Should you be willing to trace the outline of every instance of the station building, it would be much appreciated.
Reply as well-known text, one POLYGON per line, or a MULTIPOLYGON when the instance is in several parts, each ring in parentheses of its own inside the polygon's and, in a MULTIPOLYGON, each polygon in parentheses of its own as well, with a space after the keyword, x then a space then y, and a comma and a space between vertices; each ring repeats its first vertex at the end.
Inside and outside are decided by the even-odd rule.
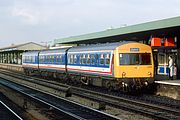
POLYGON ((16 64, 21 64, 22 62, 22 53, 26 51, 34 50, 38 50, 47 49, 47 47, 31 42, 26 43, 17 45, 12 45, 8 47, 2 48, 0 48, 0 63, 16 64))
POLYGON ((55 39, 54 42, 56 44, 74 44, 78 45, 83 44, 89 44, 106 43, 110 42, 131 41, 135 41, 143 43, 152 46, 155 68, 155 72, 157 79, 168 79, 168 58, 169 56, 173 56, 175 69, 175 75, 176 79, 180 79, 180 17, 176 17, 172 18, 161 20, 150 22, 135 25, 129 26, 113 29, 109 29, 104 31, 93 33, 76 36, 65 38, 59 39, 55 39))

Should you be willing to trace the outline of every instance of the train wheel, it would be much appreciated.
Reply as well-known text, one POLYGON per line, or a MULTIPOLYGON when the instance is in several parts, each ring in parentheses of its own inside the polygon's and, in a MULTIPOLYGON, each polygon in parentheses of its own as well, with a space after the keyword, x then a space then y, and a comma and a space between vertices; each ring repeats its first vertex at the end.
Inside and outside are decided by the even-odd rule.
POLYGON ((28 70, 25 70, 25 75, 29 75, 29 74, 28 70))
POLYGON ((106 86, 108 90, 109 91, 113 91, 114 89, 114 88, 109 81, 106 86))

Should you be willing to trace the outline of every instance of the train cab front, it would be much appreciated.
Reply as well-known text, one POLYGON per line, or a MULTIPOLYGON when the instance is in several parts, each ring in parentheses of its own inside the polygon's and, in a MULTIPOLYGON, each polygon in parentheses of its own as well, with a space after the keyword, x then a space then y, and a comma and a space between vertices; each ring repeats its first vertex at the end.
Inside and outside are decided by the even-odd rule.
POLYGON ((139 43, 130 43, 118 47, 115 51, 115 55, 116 55, 114 62, 115 69, 115 78, 117 78, 119 80, 124 91, 127 91, 140 89, 150 85, 152 83, 153 83, 154 72, 153 57, 151 47, 147 45, 139 43))

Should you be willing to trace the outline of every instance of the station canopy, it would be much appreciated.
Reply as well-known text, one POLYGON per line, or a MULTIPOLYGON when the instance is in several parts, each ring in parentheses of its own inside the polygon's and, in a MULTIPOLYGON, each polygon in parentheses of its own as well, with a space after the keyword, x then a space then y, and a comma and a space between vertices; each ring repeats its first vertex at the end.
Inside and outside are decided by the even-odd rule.
POLYGON ((38 50, 47 49, 47 47, 41 45, 33 42, 29 42, 27 43, 15 45, 12 45, 8 47, 0 48, 0 52, 16 51, 20 51, 23 50, 21 51, 32 50, 38 50))
POLYGON ((117 42, 126 40, 137 41, 146 41, 152 37, 162 37, 160 38, 167 37, 172 37, 179 36, 180 30, 180 17, 176 17, 172 18, 166 19, 150 22, 134 25, 123 27, 115 29, 109 29, 104 31, 93 33, 76 36, 69 37, 67 38, 55 39, 54 42, 56 44, 91 44, 100 43, 113 42, 117 42))

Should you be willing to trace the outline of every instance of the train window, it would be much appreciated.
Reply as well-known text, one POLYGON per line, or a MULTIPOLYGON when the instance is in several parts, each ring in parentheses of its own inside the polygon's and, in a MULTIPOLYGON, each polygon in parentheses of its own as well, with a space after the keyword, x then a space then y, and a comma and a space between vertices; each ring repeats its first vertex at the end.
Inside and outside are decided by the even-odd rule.
POLYGON ((31 62, 31 56, 29 56, 29 62, 31 62))
POLYGON ((90 64, 90 54, 87 54, 87 64, 90 64))
POLYGON ((68 64, 70 64, 70 55, 68 55, 68 64))
POLYGON ((57 54, 55 57, 55 63, 58 64, 59 56, 57 54))
POLYGON ((61 65, 63 60, 62 59, 62 55, 59 55, 59 62, 61 65))
POLYGON ((83 54, 80 54, 80 64, 84 63, 83 62, 83 54))
POLYGON ((95 55, 93 54, 91 54, 91 65, 95 65, 95 55))
POLYGON ((51 64, 53 61, 53 56, 51 54, 50 59, 51 64))
POLYGON ((41 64, 42 60, 42 56, 39 56, 39 61, 41 64))
POLYGON ((42 63, 46 62, 45 61, 45 56, 42 56, 42 63))
POLYGON ((48 62, 51 63, 51 56, 49 54, 48 58, 48 62))
POLYGON ((44 58, 43 63, 46 63, 46 56, 43 56, 43 60, 44 58))
POLYGON ((149 53, 144 53, 140 54, 139 59, 140 57, 140 65, 151 65, 151 54, 149 53))
POLYGON ((55 62, 54 61, 54 56, 51 56, 51 63, 55 62))
POLYGON ((48 57, 48 63, 50 63, 50 56, 48 54, 47 59, 48 57))
POLYGON ((46 56, 42 56, 44 57, 44 63, 46 63, 46 56))
POLYGON ((120 59, 120 65, 151 65, 151 54, 149 53, 124 53, 119 55, 120 59))
POLYGON ((47 62, 50 63, 50 56, 48 54, 47 58, 47 62))
POLYGON ((110 62, 110 54, 106 54, 106 60, 105 64, 109 66, 110 62))
POLYGON ((71 53, 70 58, 70 64, 73 64, 73 55, 71 53))
POLYGON ((53 60, 54 56, 51 55, 51 65, 54 61, 54 58, 53 60))
POLYGON ((27 56, 25 56, 25 62, 27 62, 27 56))
POLYGON ((87 57, 84 53, 83 56, 82 64, 86 64, 86 59, 87 57))
POLYGON ((24 62, 26 62, 26 55, 24 58, 24 62))
POLYGON ((32 56, 30 56, 30 61, 32 64, 32 56))
POLYGON ((95 63, 97 66, 98 62, 98 54, 95 54, 95 63))
POLYGON ((33 56, 32 60, 33 62, 34 64, 35 62, 36 56, 33 56))
POLYGON ((77 57, 78 56, 74 55, 74 64, 78 63, 77 62, 77 57))
POLYGON ((65 60, 65 56, 63 55, 61 55, 61 64, 64 64, 65 60))
POLYGON ((32 62, 32 56, 30 56, 30 62, 32 62))
POLYGON ((101 54, 100 57, 100 65, 104 65, 104 54, 101 54))

